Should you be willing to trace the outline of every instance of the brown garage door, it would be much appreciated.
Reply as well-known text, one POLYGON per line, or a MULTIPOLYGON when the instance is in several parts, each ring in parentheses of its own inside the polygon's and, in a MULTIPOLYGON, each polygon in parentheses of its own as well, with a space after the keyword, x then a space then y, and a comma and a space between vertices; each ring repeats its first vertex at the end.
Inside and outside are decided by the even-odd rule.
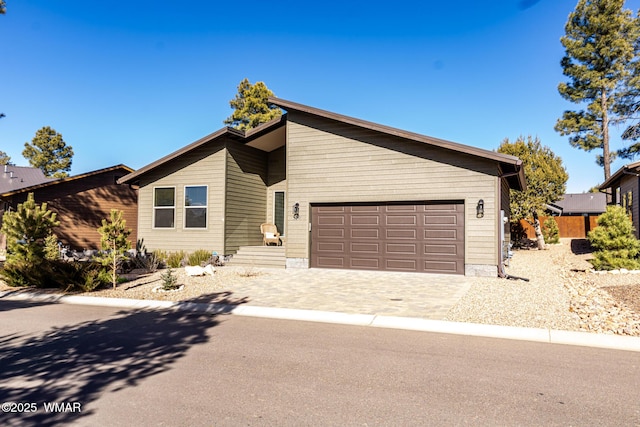
POLYGON ((332 204, 312 205, 311 252, 311 267, 333 268, 464 274, 464 205, 460 203, 425 203, 397 204, 387 203, 336 205, 332 204))

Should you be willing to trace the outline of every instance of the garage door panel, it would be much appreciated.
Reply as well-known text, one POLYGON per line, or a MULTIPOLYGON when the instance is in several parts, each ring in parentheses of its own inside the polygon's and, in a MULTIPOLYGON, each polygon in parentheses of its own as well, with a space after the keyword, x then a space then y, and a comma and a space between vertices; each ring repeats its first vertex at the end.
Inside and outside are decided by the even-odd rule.
POLYGON ((345 224, 345 220, 344 216, 337 216, 321 215, 317 217, 317 222, 319 225, 328 226, 342 226, 345 224))
POLYGON ((401 205, 386 205, 384 210, 388 213, 407 212, 418 212, 420 207, 416 205, 405 205, 399 204, 401 205))
POLYGON ((407 255, 417 255, 418 251, 418 244, 411 244, 387 243, 385 246, 385 253, 391 255, 396 256, 400 254, 407 255))
POLYGON ((367 269, 380 270, 380 260, 377 258, 351 258, 350 266, 354 269, 367 269))
POLYGON ((358 229, 350 229, 350 235, 352 239, 380 239, 380 230, 378 229, 367 228, 367 229, 362 228, 358 229))
POLYGON ((404 226, 415 227, 418 222, 417 215, 394 215, 392 216, 387 216, 386 219, 385 224, 391 226, 404 226))
POLYGON ((459 234, 457 229, 424 229, 423 231, 424 239, 427 240, 431 239, 440 240, 451 240, 455 241, 459 239, 459 234))
POLYGON ((385 231, 385 235, 386 239, 394 240, 397 239, 409 239, 414 240, 417 238, 418 232, 415 228, 409 229, 387 228, 385 231))
POLYGON ((318 242, 316 247, 319 253, 329 252, 330 253, 345 253, 345 246, 344 242, 318 242))
POLYGON ((355 254, 369 253, 378 254, 380 253, 380 243, 351 243, 350 248, 351 252, 355 254))
POLYGON ((376 205, 355 205, 357 206, 353 206, 349 207, 350 212, 356 213, 360 213, 367 212, 371 213, 373 212, 378 213, 381 211, 381 207, 376 205))
POLYGON ((423 245, 423 253, 426 255, 458 255, 458 247, 455 245, 444 245, 442 244, 438 245, 428 244, 423 245))
POLYGON ((402 203, 387 203, 334 206, 321 212, 318 208, 327 206, 312 206, 312 239, 311 266, 315 267, 402 271, 464 274, 464 205, 460 203, 449 203, 442 205, 425 202, 412 204, 402 203))
POLYGON ((387 259, 385 263, 386 270, 403 271, 410 272, 414 272, 418 270, 418 264, 416 260, 398 259, 387 259))
POLYGON ((343 213, 346 211, 347 207, 343 206, 328 205, 326 206, 316 206, 315 209, 317 213, 317 214, 330 213, 334 213, 338 214, 343 213))
POLYGON ((350 215, 350 224, 355 226, 364 225, 368 226, 372 225, 376 225, 376 226, 380 224, 380 220, 379 216, 367 215, 350 215))
POLYGON ((458 223, 458 219, 457 215, 424 215, 424 226, 445 225, 455 225, 458 223))
POLYGON ((344 239, 345 235, 345 231, 344 228, 321 228, 318 232, 318 237, 322 238, 333 239, 344 239))
POLYGON ((324 268, 344 268, 346 267, 344 263, 345 258, 339 257, 333 257, 317 256, 317 267, 324 268))
POLYGON ((424 211, 432 213, 445 212, 459 212, 463 209, 463 205, 458 203, 446 204, 441 204, 436 203, 432 204, 428 204, 424 205, 424 211))
POLYGON ((426 260, 424 262, 424 270, 435 273, 452 274, 462 274, 459 270, 456 262, 450 261, 426 260))

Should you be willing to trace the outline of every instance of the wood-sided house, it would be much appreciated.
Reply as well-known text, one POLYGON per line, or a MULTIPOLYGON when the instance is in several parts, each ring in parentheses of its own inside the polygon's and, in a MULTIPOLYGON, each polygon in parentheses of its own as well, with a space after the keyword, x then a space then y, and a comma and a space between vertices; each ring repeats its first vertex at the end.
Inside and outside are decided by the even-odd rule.
POLYGON ((128 228, 132 230, 129 240, 135 248, 137 232, 137 189, 131 186, 118 184, 117 180, 134 171, 123 164, 60 179, 54 179, 1 193, 0 198, 6 208, 15 210, 17 205, 26 201, 29 193, 33 193, 36 204, 46 202, 49 209, 57 214, 60 224, 54 231, 60 241, 75 249, 100 249, 100 235, 96 229, 101 226, 102 219, 109 219, 111 209, 122 210, 128 228))
POLYGON ((286 266, 424 272, 496 276, 502 264, 503 235, 508 240, 509 190, 526 188, 521 161, 515 157, 413 133, 272 97, 269 101, 287 111, 282 117, 245 132, 230 128, 223 128, 124 177, 118 182, 139 185, 138 214, 138 235, 149 249, 182 250, 208 249, 223 254, 234 254, 242 247, 263 245, 260 224, 275 223, 282 237, 286 266))

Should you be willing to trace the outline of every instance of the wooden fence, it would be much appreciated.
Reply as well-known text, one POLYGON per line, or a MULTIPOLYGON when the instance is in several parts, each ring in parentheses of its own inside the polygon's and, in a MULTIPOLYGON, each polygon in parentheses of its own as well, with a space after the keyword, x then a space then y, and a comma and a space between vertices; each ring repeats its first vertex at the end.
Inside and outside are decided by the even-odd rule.
MULTIPOLYGON (((588 216, 553 216, 558 225, 560 238, 586 238, 588 232, 596 227, 597 215, 592 215, 588 216)), ((520 224, 526 233, 528 239, 535 239, 535 232, 532 226, 524 220, 520 220, 520 224)), ((543 216, 539 216, 542 225, 548 217, 543 216)))

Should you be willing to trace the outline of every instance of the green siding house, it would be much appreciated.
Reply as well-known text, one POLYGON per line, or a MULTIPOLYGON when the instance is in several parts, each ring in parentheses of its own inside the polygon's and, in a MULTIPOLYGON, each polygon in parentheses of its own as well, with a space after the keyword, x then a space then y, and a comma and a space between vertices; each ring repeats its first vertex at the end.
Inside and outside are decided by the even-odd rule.
POLYGON ((176 151, 122 178, 119 182, 138 185, 138 235, 149 249, 184 250, 207 249, 232 256, 245 247, 262 246, 263 237, 259 228, 262 223, 276 224, 283 246, 263 249, 284 252, 283 266, 290 268, 339 268, 495 276, 501 273, 505 244, 508 240, 509 190, 522 190, 526 185, 521 161, 515 157, 417 134, 271 97, 269 101, 287 111, 282 117, 246 132, 224 128, 176 151))

